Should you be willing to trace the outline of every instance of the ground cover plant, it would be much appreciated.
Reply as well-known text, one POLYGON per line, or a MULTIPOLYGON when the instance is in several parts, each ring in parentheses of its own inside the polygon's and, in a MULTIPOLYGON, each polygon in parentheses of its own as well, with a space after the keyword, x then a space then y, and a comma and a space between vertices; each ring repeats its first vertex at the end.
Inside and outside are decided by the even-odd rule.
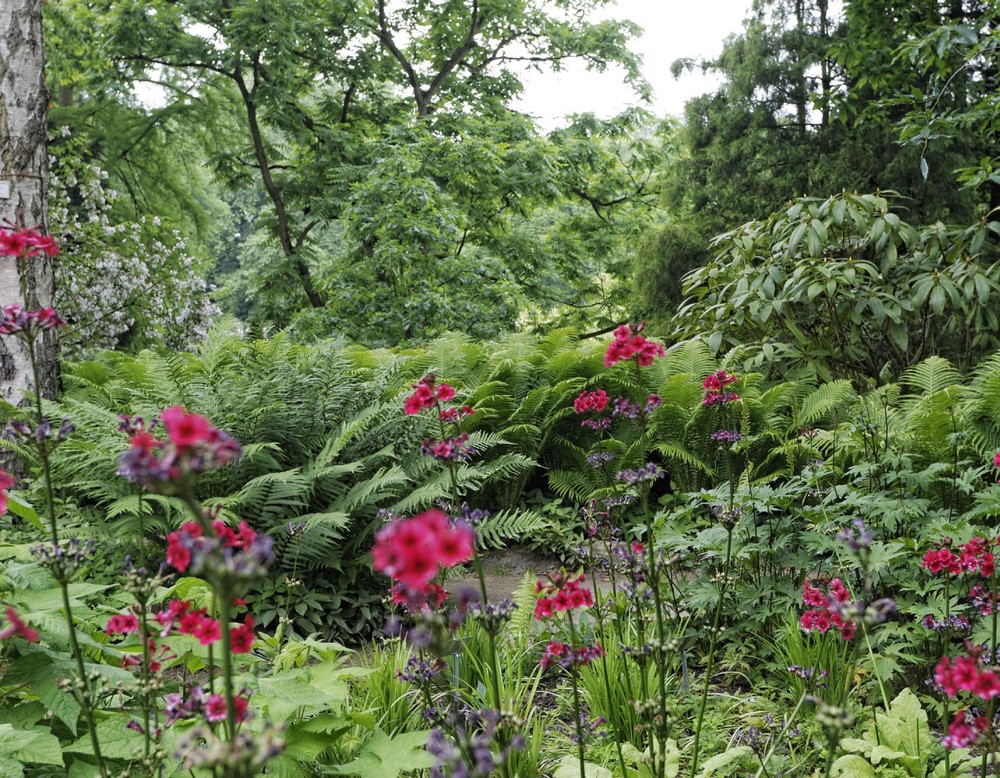
MULTIPOLYGON (((64 399, 15 409, 4 440, 25 471, 3 479, 5 498, 0 760, 11 776, 198 775, 502 775, 506 776, 989 775, 998 756, 994 700, 999 693, 994 515, 1000 508, 1000 412, 995 401, 1000 362, 989 356, 966 375, 938 356, 913 365, 894 383, 857 387, 848 380, 775 379, 743 369, 739 350, 720 360, 697 340, 666 349, 637 324, 625 324, 608 341, 577 344, 564 332, 537 343, 518 336, 488 348, 454 337, 402 354, 220 335, 195 356, 109 356, 70 369, 64 399), (509 599, 490 602, 479 554, 516 537, 558 552, 550 569, 509 599), (447 591, 454 569, 469 566, 479 585, 447 591), (323 570, 347 574, 323 596, 323 570), (572 501, 577 510, 541 510, 539 501, 572 501)), ((6 307, 0 331, 27 344, 62 323, 56 311, 6 307)), ((56 246, 37 232, 2 233, 4 250, 23 259, 56 246)))

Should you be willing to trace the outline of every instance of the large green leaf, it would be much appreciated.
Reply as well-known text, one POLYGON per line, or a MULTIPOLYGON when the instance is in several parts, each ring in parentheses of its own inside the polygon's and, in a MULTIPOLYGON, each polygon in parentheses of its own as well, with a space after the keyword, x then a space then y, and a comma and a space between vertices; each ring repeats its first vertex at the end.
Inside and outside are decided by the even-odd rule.
POLYGON ((326 768, 326 775, 354 775, 366 778, 397 778, 401 773, 425 769, 434 765, 434 757, 424 750, 429 731, 410 732, 390 737, 380 730, 375 730, 359 757, 351 763, 326 768))
POLYGON ((867 760, 860 756, 856 755, 845 755, 836 760, 833 765, 831 775, 841 778, 876 778, 876 770, 867 760))
POLYGON ((12 756, 23 762, 28 763, 59 765, 63 764, 62 752, 58 738, 43 730, 19 730, 8 724, 0 724, 0 756, 12 756))

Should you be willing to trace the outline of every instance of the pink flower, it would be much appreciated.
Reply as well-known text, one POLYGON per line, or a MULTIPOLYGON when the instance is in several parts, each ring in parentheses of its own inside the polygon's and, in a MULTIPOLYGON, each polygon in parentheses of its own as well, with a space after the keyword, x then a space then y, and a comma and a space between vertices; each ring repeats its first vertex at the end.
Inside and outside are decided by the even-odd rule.
POLYGON ((458 424, 465 418, 472 416, 475 412, 473 408, 467 405, 464 405, 459 408, 453 407, 445 408, 440 411, 440 419, 445 422, 454 424, 458 424))
POLYGON ((15 478, 0 468, 0 515, 6 514, 8 507, 8 491, 16 482, 15 478))
POLYGON ((850 592, 840 579, 834 578, 827 584, 817 580, 818 586, 814 586, 808 581, 804 582, 803 603, 812 607, 800 616, 800 626, 805 631, 815 631, 824 634, 834 627, 839 633, 841 638, 846 641, 851 640, 856 633, 856 624, 850 609, 847 607, 852 598, 850 592))
POLYGON ((410 518, 398 520, 388 525, 377 533, 375 546, 372 551, 374 569, 414 589, 422 589, 437 575, 439 568, 449 568, 470 560, 474 552, 475 535, 473 529, 462 522, 450 522, 446 514, 436 508, 410 518))
POLYGON ((29 242, 26 231, 11 232, 0 230, 0 255, 19 257, 26 252, 29 242))
POLYGON ((203 616, 195 625, 190 634, 198 640, 201 645, 208 645, 221 639, 221 625, 218 621, 207 616, 203 616))
POLYGON ((639 334, 644 327, 644 323, 623 325, 614 330, 614 339, 609 345, 605 353, 604 365, 609 368, 619 361, 635 359, 639 366, 650 366, 655 358, 664 356, 665 352, 663 346, 652 341, 639 334))
POLYGON ((0 631, 0 641, 15 636, 23 637, 28 643, 33 643, 39 641, 39 633, 35 630, 29 627, 25 621, 21 619, 13 607, 7 606, 5 613, 8 622, 8 626, 0 631))
POLYGON ((243 624, 237 626, 230 629, 230 635, 231 649, 233 654, 238 654, 249 653, 255 641, 254 625, 254 621, 253 617, 248 615, 243 624))
POLYGON ((224 721, 227 716, 227 707, 225 699, 221 694, 215 693, 208 696, 205 701, 204 710, 205 719, 210 723, 218 723, 224 721))
POLYGON ((600 413, 607 405, 609 401, 608 394, 602 389, 588 392, 584 391, 574 399, 574 411, 577 413, 584 413, 590 411, 600 413))
POLYGON ((415 415, 425 409, 433 407, 437 402, 434 378, 423 378, 414 388, 415 392, 404 401, 404 410, 407 415, 415 415))
POLYGON ((998 451, 995 455, 993 460, 993 464, 995 468, 1000 468, 1000 451, 998 451))
POLYGON ((968 720, 969 716, 968 711, 963 710, 956 713, 955 717, 948 727, 948 733, 942 740, 942 744, 946 749, 969 748, 977 743, 981 734, 988 730, 989 724, 986 716, 979 716, 974 718, 971 725, 968 720))
POLYGON ((155 438, 139 424, 125 424, 122 429, 130 433, 130 448, 120 455, 118 473, 156 493, 177 494, 177 482, 189 476, 220 468, 239 458, 242 452, 239 443, 224 432, 213 426, 202 416, 188 412, 178 405, 164 409, 160 417, 167 432, 168 441, 162 441, 155 438))
POLYGON ((130 634, 138 631, 139 625, 137 617, 133 614, 117 614, 109 618, 105 631, 109 635, 124 634, 130 634))
POLYGON ((59 249, 54 239, 49 236, 42 235, 33 229, 23 229, 19 231, 8 231, 0 230, 0 256, 31 257, 44 253, 51 257, 58 255, 59 249))
POLYGON ((948 548, 942 548, 928 550, 923 557, 921 565, 934 575, 943 571, 953 574, 959 574, 961 570, 958 557, 948 548))
POLYGON ((209 442, 212 437, 213 428, 205 417, 196 414, 187 412, 182 406, 173 406, 163 410, 160 415, 160 419, 165 426, 169 440, 174 444, 180 454, 190 447, 209 442))
POLYGON ((593 606, 594 601, 592 591, 583 585, 585 581, 584 573, 569 577, 563 570, 550 576, 547 582, 540 579, 536 581, 535 591, 539 596, 536 602, 535 613, 536 619, 550 618, 557 612, 593 606))

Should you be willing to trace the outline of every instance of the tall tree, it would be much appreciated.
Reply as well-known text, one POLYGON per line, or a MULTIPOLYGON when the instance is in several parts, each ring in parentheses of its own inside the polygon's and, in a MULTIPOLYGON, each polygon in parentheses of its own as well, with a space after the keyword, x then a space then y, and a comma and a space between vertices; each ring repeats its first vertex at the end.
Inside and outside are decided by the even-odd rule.
MULTIPOLYGON (((842 191, 892 191, 901 196, 909 220, 916 225, 939 221, 968 223, 977 210, 975 201, 955 186, 950 170, 983 156, 952 132, 951 141, 926 147, 900 145, 896 123, 905 112, 898 104, 912 94, 927 96, 928 76, 893 55, 908 39, 919 38, 963 4, 965 23, 974 0, 940 3, 936 0, 847 0, 841 5, 822 0, 757 0, 743 33, 730 39, 717 59, 702 65, 725 75, 725 84, 714 93, 695 98, 686 107, 687 158, 667 171, 667 200, 675 214, 671 231, 682 223, 702 233, 701 257, 683 251, 684 263, 705 264, 713 253, 709 243, 713 236, 782 209, 784 203, 804 195, 823 197, 842 191), (929 180, 920 175, 920 153, 926 154, 925 164, 935 173, 929 180)), ((639 257, 639 273, 660 283, 639 288, 651 315, 676 290, 682 273, 664 274, 661 269, 673 260, 653 250, 639 257)), ((676 248, 676 242, 668 235, 648 241, 647 248, 676 248)), ((676 62, 677 74, 696 63, 676 62)))
MULTIPOLYGON (((258 284, 281 325, 303 307, 314 331, 356 333, 350 320, 359 317, 389 339, 496 321, 483 304, 492 298, 502 305, 526 276, 508 265, 516 251, 504 243, 514 222, 569 197, 584 205, 602 225, 618 205, 629 205, 628 191, 609 193, 588 187, 608 180, 598 174, 581 183, 570 158, 586 140, 603 149, 617 129, 584 132, 572 149, 541 137, 528 119, 509 108, 526 67, 560 67, 573 58, 596 70, 621 65, 630 84, 644 92, 637 61, 625 46, 634 29, 630 23, 588 20, 607 0, 467 0, 354 3, 343 0, 144 0, 126 3, 86 2, 86 14, 102 13, 107 50, 121 63, 124 79, 151 78, 170 84, 171 96, 225 107, 200 122, 213 130, 207 139, 218 176, 234 187, 257 186, 266 197, 267 208, 256 224, 268 226, 268 240, 258 240, 245 255, 266 272, 266 285, 258 284), (387 326, 386 318, 408 320, 406 328, 387 326)), ((624 162, 610 151, 603 156, 608 169, 635 168, 632 198, 648 198, 643 163, 634 156, 624 162)), ((514 308, 498 318, 513 322, 518 312, 514 308)), ((81 4, 76 0, 57 0, 62 8, 81 4)))
MULTIPOLYGON (((0 186, 8 196, 0 198, 0 224, 10 228, 33 227, 45 231, 47 212, 47 155, 46 151, 48 91, 45 86, 41 0, 4 0, 0 5, 0 186)), ((0 304, 20 304, 33 311, 52 304, 54 283, 51 263, 45 254, 27 259, 0 257, 0 304)), ((16 404, 21 401, 33 382, 26 348, 20 340, 0 337, 0 390, 7 401, 16 404)), ((40 388, 45 396, 54 397, 58 389, 55 330, 48 330, 35 347, 40 366, 40 388)))

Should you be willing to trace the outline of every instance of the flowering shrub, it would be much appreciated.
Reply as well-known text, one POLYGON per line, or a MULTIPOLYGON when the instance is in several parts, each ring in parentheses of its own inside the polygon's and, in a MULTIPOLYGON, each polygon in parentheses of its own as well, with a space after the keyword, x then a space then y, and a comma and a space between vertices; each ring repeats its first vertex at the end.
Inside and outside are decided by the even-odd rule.
POLYGON ((118 193, 106 188, 107 172, 64 155, 57 157, 51 169, 49 219, 51 232, 73 250, 63 252, 56 268, 56 296, 54 304, 71 326, 62 342, 63 352, 75 356, 89 356, 99 349, 126 346, 160 345, 180 349, 203 338, 211 321, 221 312, 210 299, 208 283, 196 272, 196 260, 186 253, 185 243, 178 231, 165 229, 158 218, 143 217, 132 223, 115 222, 111 214, 118 193))

